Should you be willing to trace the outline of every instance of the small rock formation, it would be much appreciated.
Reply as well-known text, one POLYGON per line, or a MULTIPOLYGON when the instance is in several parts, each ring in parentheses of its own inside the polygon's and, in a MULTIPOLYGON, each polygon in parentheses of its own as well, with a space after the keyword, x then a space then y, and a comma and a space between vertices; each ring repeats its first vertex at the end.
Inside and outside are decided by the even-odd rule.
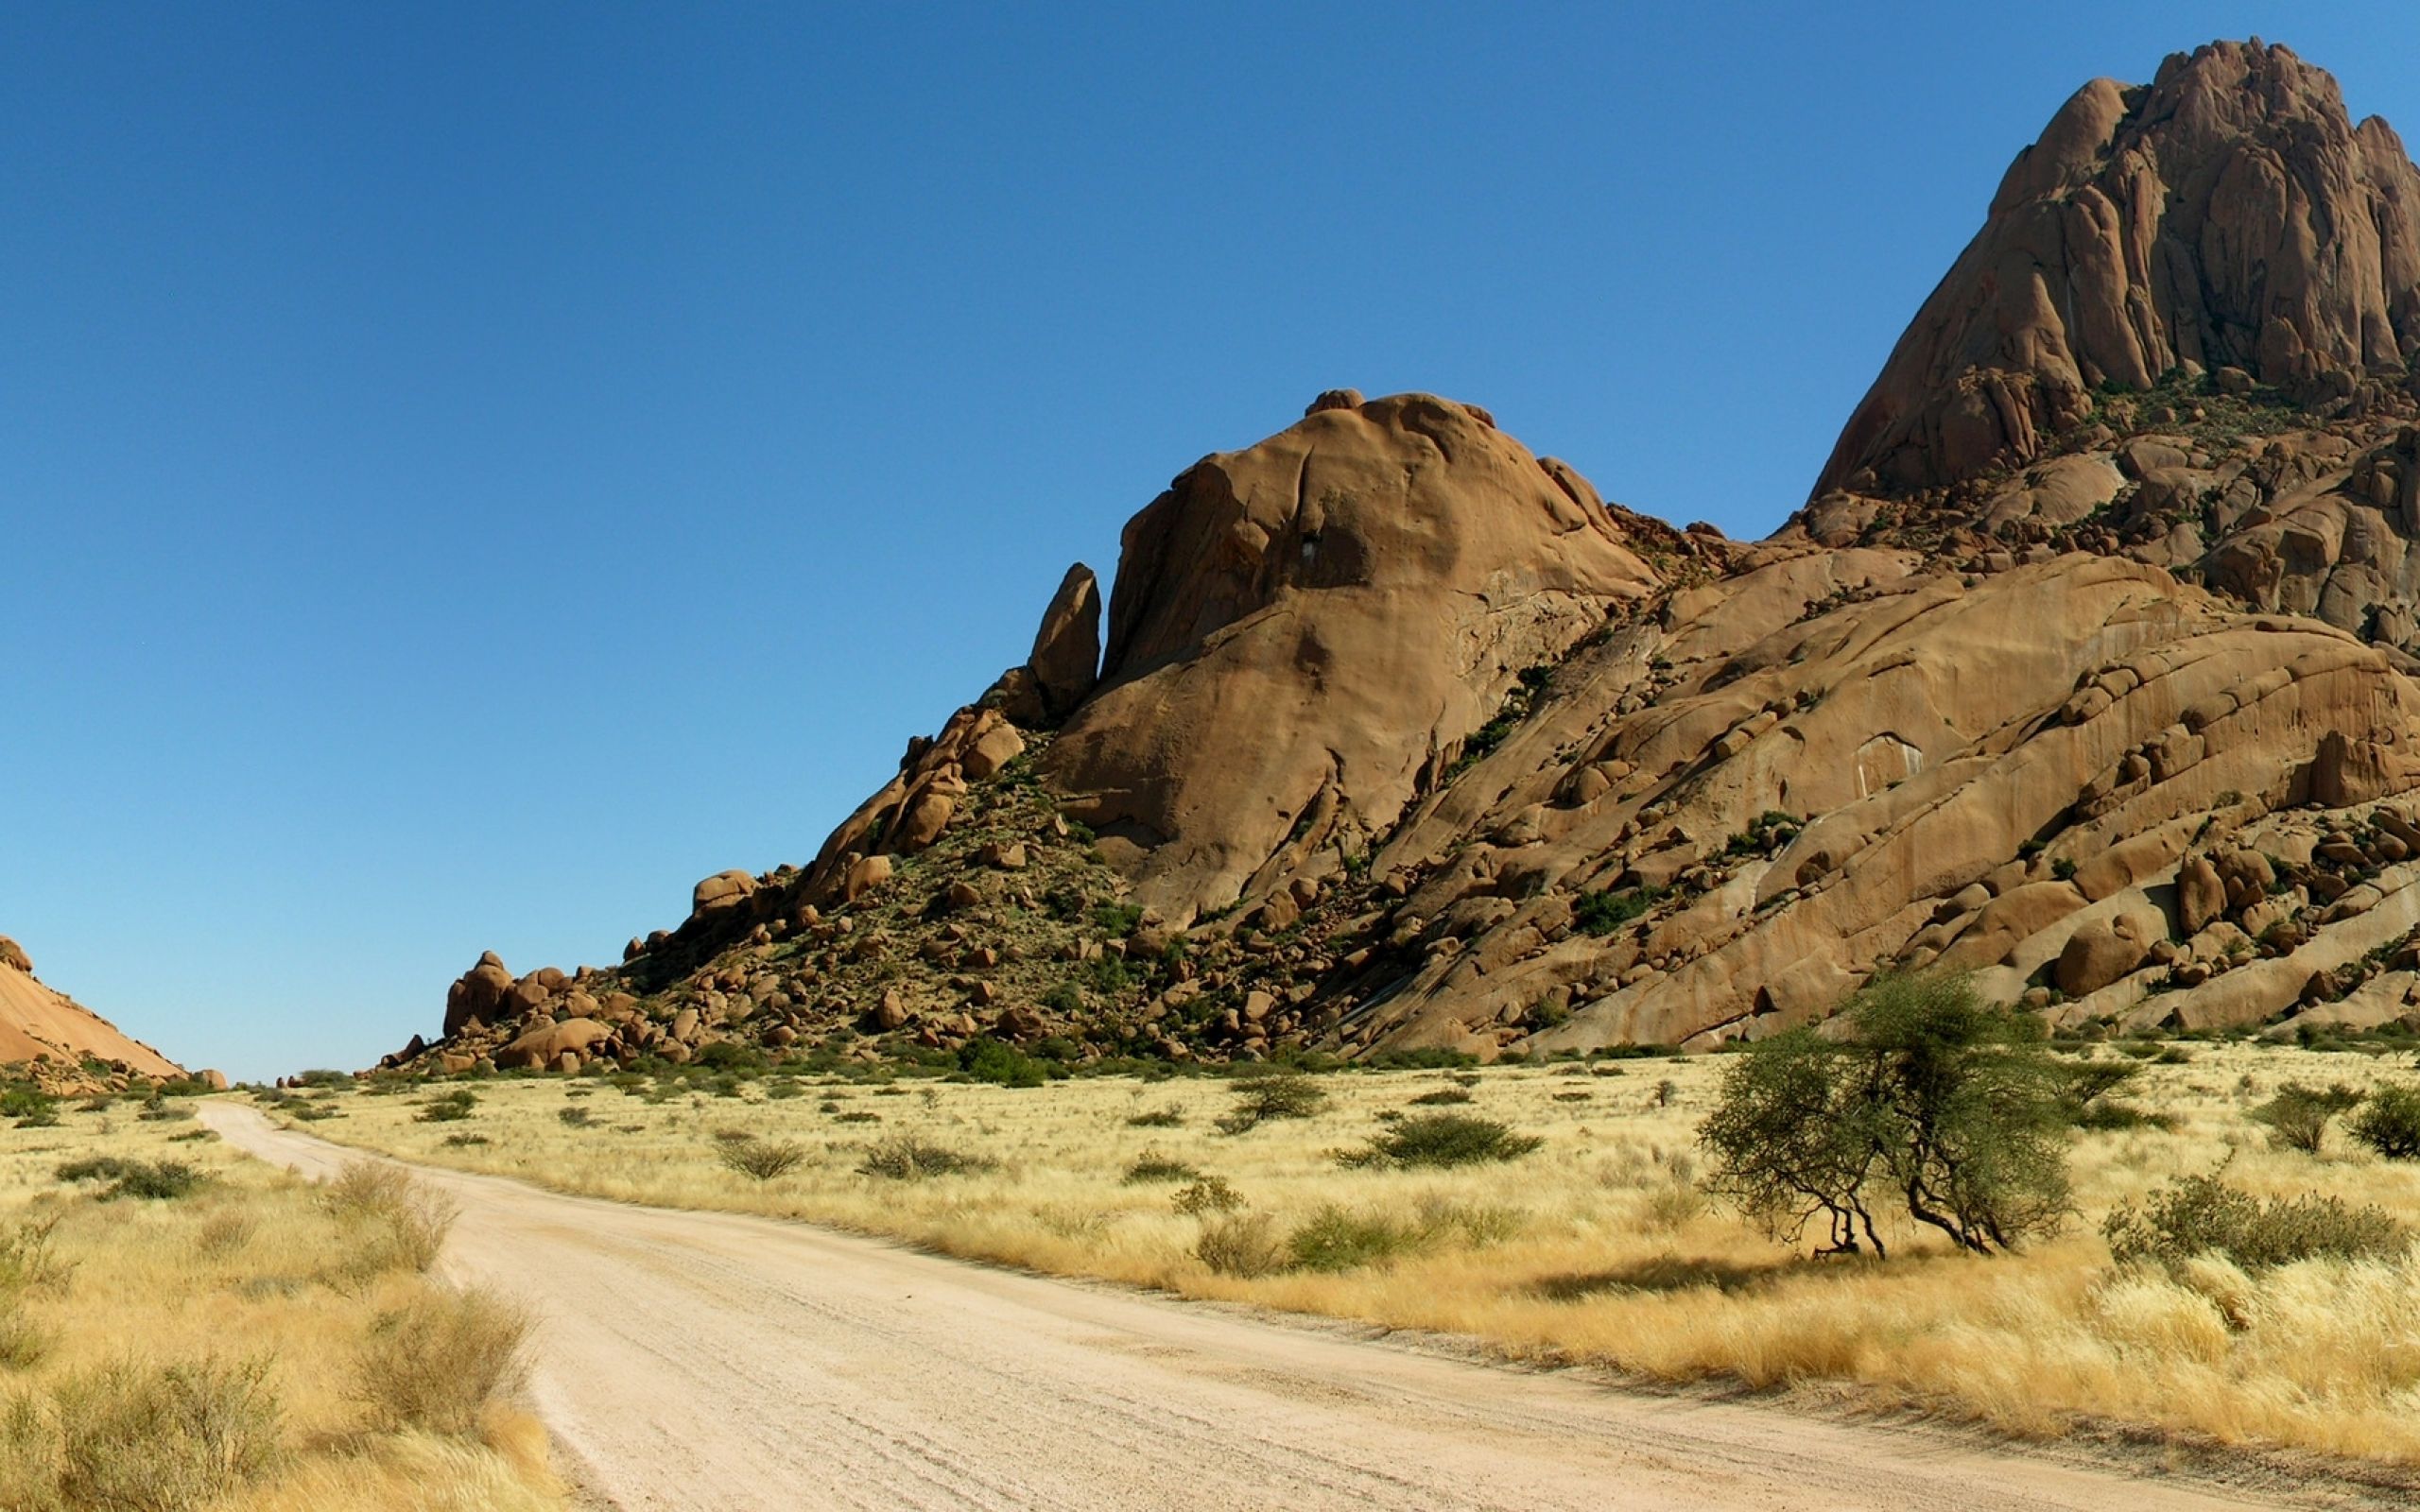
POLYGON ((2168 60, 2147 88, 2097 78, 2076 93, 2006 173, 1982 229, 1923 306, 1843 432, 1813 491, 1922 489, 2034 460, 2092 413, 2094 390, 2108 385, 2143 389, 2183 364, 2232 375, 2231 386, 2273 385, 2301 394, 2350 396, 2364 374, 2400 371, 2420 338, 2420 180, 2393 129, 2376 116, 2353 126, 2334 78, 2280 46, 2221 41, 2168 60))
POLYGON ((456 1035, 474 1020, 489 1023, 500 1022, 505 998, 514 986, 514 978, 493 952, 483 953, 477 963, 448 989, 442 1030, 446 1036, 456 1035))

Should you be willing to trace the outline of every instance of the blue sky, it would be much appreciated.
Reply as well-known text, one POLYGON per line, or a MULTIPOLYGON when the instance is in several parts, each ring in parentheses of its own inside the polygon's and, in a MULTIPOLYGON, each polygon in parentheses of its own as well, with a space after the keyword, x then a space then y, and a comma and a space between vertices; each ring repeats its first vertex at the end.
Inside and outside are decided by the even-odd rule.
POLYGON ((2352 108, 2420 130, 2420 16, 2403 5, 1859 6, 1488 7, 1302 5, 1045 8, 717 6, 19 6, 0 14, 0 919, 51 981, 184 1061, 250 1075, 367 1061, 437 1022, 446 983, 490 947, 516 969, 616 959, 625 936, 679 920, 696 877, 805 858, 904 747, 1019 658, 1066 562, 1112 566, 1119 524, 1194 458, 1281 429, 1320 388, 1429 389, 1487 404, 1508 430, 1639 509, 1761 535, 1793 507, 1902 325, 1974 229, 2005 164, 2087 77, 2148 79, 2165 52, 2255 31, 2338 72, 2352 108))

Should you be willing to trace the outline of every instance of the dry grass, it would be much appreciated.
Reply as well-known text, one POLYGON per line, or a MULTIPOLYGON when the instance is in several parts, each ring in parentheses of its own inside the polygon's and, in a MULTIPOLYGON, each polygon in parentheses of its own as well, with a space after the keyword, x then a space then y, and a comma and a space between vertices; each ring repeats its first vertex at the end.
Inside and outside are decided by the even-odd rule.
POLYGON ((2334 1190, 2420 1226, 2420 1163, 2380 1161, 2334 1130, 2318 1156, 2275 1148, 2249 1114, 2289 1082, 2420 1080, 2407 1061, 2238 1045, 2194 1047, 2189 1062, 2149 1065, 2127 1100, 2173 1118, 2174 1126, 2079 1133, 2074 1149, 2078 1211, 2060 1236, 2008 1258, 1974 1260, 1902 1225, 1886 1263, 1808 1261, 1768 1243, 1697 1189, 1694 1139, 1722 1061, 1632 1061, 1592 1076, 1555 1067, 1490 1070, 1455 1109, 1544 1142, 1507 1162, 1444 1168, 1340 1164, 1453 1082, 1433 1073, 1357 1073, 1320 1078, 1325 1106, 1228 1136, 1214 1131, 1238 1100, 1220 1080, 1078 1080, 1028 1090, 975 1085, 814 1083, 809 1096, 615 1095, 594 1081, 504 1081, 482 1086, 474 1124, 493 1143, 463 1147, 411 1121, 412 1099, 355 1095, 331 1130, 411 1158, 619 1199, 808 1219, 908 1239, 951 1254, 1270 1306, 1473 1335, 1511 1357, 1583 1360, 1659 1380, 1731 1379, 1755 1386, 1847 1382, 1867 1396, 2048 1436, 2090 1418, 2377 1460, 2420 1460, 2420 1262, 2304 1262, 2250 1277, 2215 1259, 2168 1271, 2117 1266, 2097 1230, 2113 1206, 2228 1160, 2228 1180, 2264 1196, 2334 1190), (715 1131, 738 1125, 804 1152, 786 1177, 766 1184, 725 1168, 715 1131), (1230 1185, 1243 1206, 1178 1212, 1169 1186, 1127 1178, 1141 1161, 1187 1167, 1230 1185), (895 1180, 882 1157, 904 1143, 997 1163, 895 1180), (594 1091, 596 1123, 573 1128, 556 1117, 569 1091, 594 1091), (880 1124, 841 1121, 874 1107, 880 1124))
POLYGON ((427 1420, 398 1417, 383 1397, 381 1320, 476 1304, 440 1288, 424 1274, 446 1218, 415 1183, 356 1181, 323 1190, 233 1154, 182 1121, 141 1121, 106 1108, 66 1111, 57 1127, 0 1130, 0 1508, 26 1512, 108 1507, 144 1512, 442 1508, 538 1512, 565 1504, 546 1464, 544 1432, 488 1394, 471 1415, 454 1409, 427 1420), (190 1165, 199 1177, 179 1196, 100 1198, 107 1187, 61 1183, 59 1165, 91 1160, 190 1165), (31 1334, 33 1349, 8 1349, 11 1327, 31 1334))

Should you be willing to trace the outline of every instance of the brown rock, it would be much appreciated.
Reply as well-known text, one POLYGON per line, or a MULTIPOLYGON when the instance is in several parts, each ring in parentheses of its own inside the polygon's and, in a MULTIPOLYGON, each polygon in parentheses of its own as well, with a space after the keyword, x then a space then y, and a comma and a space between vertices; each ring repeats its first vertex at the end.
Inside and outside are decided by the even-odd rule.
POLYGON ((698 882, 693 888, 692 916, 698 918, 711 918, 729 913, 745 905, 758 886, 755 876, 744 870, 733 869, 724 871, 698 882))
POLYGON ((567 1055, 571 1057, 570 1070, 577 1070, 582 1055, 607 1040, 612 1035, 611 1027, 595 1020, 572 1019, 557 1023, 551 1022, 522 1035, 495 1053, 495 1062, 500 1069, 562 1069, 558 1063, 567 1055))
POLYGON ((843 895, 846 902, 854 903, 890 882, 893 872, 893 863, 888 855, 874 855, 858 858, 848 867, 843 895))
POLYGON ((449 988, 442 1029, 449 1038, 473 1021, 493 1023, 503 1016, 505 997, 514 987, 514 978, 493 952, 483 954, 477 964, 449 988))
POLYGON ((2097 919, 2077 930, 2061 953, 2054 969, 2054 979, 2062 991, 2072 997, 2083 997, 2127 975, 2144 964, 2155 940, 2161 938, 2155 914, 2148 912, 2122 913, 2113 919, 2097 919))
POLYGON ((2396 368, 2420 337, 2420 178, 2383 122, 2351 124, 2333 78, 2281 47, 2221 42, 2168 60, 2146 91, 2098 78, 2077 93, 2007 172, 1984 226, 1920 311, 1841 436, 1813 491, 1819 496, 1867 476, 1889 488, 1927 488, 2034 457, 2090 413, 2088 391, 2103 383, 2144 388, 2185 360, 2275 384, 2304 385, 2323 374, 2396 368))
POLYGON ((2226 888, 2217 869, 2206 857, 2198 854, 2187 857, 2181 865, 2178 881, 2178 903, 2180 928, 2188 936, 2199 934, 2204 927, 2223 915, 2227 902, 2226 888))
POLYGON ((1028 851, 1024 842, 1011 842, 986 841, 979 850, 979 858, 983 865, 1000 870, 1013 871, 1024 869, 1028 864, 1028 851))
POLYGON ((1048 719, 1063 719, 1092 692, 1098 679, 1100 653, 1099 621, 1100 602, 1098 579, 1090 568, 1080 562, 1069 568, 1043 617, 1027 665, 1048 719))

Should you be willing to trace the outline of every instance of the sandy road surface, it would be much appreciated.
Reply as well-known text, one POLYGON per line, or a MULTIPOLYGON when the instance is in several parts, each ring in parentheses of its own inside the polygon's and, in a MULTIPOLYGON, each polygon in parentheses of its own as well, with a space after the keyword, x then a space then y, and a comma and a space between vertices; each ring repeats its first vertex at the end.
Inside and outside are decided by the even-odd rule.
MULTIPOLYGON (((419 1168, 461 1202, 446 1270, 525 1298, 540 1315, 531 1393, 573 1476, 597 1503, 626 1509, 781 1508, 1379 1509, 2083 1508, 2136 1511, 2270 1504, 2203 1486, 2011 1454, 1945 1434, 1820 1420, 1756 1405, 1630 1395, 1568 1373, 1517 1372, 1125 1292, 992 1270, 802 1225, 620 1205, 545 1193, 507 1179, 419 1168)), ((317 1177, 355 1154, 273 1125, 250 1107, 209 1102, 200 1116, 238 1149, 317 1177)))

